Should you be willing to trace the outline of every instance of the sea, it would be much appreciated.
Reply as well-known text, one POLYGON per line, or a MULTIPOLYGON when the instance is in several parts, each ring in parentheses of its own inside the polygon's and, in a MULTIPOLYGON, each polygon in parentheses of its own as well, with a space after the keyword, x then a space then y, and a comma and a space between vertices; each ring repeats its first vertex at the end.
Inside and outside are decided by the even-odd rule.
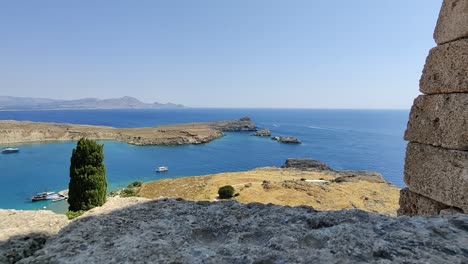
MULTIPOLYGON (((135 146, 120 142, 110 141, 99 141, 104 144, 105 164, 107 169, 108 191, 124 187, 131 182, 138 180, 145 181, 226 172, 243 171, 266 166, 281 166, 287 158, 309 158, 322 161, 337 170, 365 170, 379 172, 390 182, 399 187, 404 187, 403 178, 404 157, 406 144, 403 138, 410 110, 329 110, 307 109, 212 109, 188 108, 183 109, 127 110, 55 110, 33 111, 0 111, 0 119, 98 125, 118 127, 142 127, 193 122, 205 122, 236 119, 246 116, 250 117, 259 128, 268 128, 274 136, 295 136, 303 142, 298 145, 280 143, 267 138, 251 136, 251 132, 229 132, 223 137, 203 145, 167 146, 135 146), (169 171, 162 173, 155 173, 157 166, 169 166, 169 171)), ((63 212, 66 208, 66 201, 53 203, 49 201, 31 202, 31 198, 36 192, 64 190, 68 188, 70 157, 76 142, 63 142, 34 143, 5 145, 0 147, 19 147, 21 152, 13 154, 0 154, 0 209, 47 209, 63 212)))

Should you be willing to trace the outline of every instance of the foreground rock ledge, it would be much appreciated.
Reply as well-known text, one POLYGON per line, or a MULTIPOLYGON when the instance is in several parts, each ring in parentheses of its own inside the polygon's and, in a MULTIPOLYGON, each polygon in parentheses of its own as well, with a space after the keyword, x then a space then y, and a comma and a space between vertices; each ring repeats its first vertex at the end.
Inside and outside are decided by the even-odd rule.
POLYGON ((393 218, 357 210, 317 212, 310 207, 286 207, 253 203, 245 205, 234 202, 192 202, 165 199, 146 202, 105 214, 87 216, 79 218, 60 231, 58 235, 49 239, 43 248, 30 257, 19 261, 19 263, 279 263, 363 263, 371 262, 386 263, 462 263, 468 261, 468 215, 459 215, 433 218, 413 217, 393 218))
POLYGON ((233 120, 205 123, 195 123, 168 125, 154 127, 134 128, 118 128, 102 126, 81 125, 19 121, 0 121, 0 144, 32 142, 49 141, 62 141, 77 140, 83 137, 92 139, 111 140, 115 140, 124 142, 135 145, 171 145, 200 144, 207 143, 223 136, 223 132, 244 131, 255 131, 258 129, 249 117, 244 117, 238 120, 233 120))

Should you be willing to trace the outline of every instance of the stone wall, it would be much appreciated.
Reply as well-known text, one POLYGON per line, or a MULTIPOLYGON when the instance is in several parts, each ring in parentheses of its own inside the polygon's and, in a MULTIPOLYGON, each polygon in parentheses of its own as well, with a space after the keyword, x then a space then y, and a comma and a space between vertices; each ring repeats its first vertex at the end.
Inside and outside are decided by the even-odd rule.
POLYGON ((431 50, 427 59, 420 82, 420 91, 424 94, 415 99, 411 112, 405 139, 410 142, 407 147, 405 165, 404 180, 408 187, 401 191, 399 215, 436 215, 450 211, 468 213, 468 0, 444 0, 435 31, 434 36, 437 46, 431 50))

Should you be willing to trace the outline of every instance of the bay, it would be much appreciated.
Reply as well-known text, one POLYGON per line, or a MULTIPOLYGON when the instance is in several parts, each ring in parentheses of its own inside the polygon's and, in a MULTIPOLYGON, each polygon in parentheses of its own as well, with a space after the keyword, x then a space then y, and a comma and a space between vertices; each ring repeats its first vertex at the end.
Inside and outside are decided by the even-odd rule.
MULTIPOLYGON (((266 166, 280 166, 287 158, 300 157, 321 160, 337 170, 367 170, 381 172, 386 179, 399 187, 403 187, 403 170, 405 146, 403 136, 409 112, 405 110, 332 110, 298 109, 195 109, 135 110, 64 110, 30 111, 8 111, 0 112, 0 119, 99 125, 105 125, 117 127, 137 127, 194 122, 205 122, 234 119, 246 116, 251 117, 258 127, 271 129, 273 135, 296 136, 304 143, 299 145, 282 144, 269 139, 250 136, 249 132, 226 133, 226 136, 206 144, 168 147, 162 146, 135 146, 124 143, 111 141, 101 141, 105 146, 105 161, 110 190, 122 187, 135 180, 145 181, 231 171, 241 171, 266 166), (157 173, 153 170, 159 166, 169 166, 169 172, 157 173)), ((52 206, 47 202, 31 202, 30 198, 35 192, 63 190, 67 188, 69 179, 68 173, 71 151, 77 142, 53 142, 51 143, 14 144, 22 150, 18 154, 0 155, 0 208, 27 209, 38 209, 52 206)))

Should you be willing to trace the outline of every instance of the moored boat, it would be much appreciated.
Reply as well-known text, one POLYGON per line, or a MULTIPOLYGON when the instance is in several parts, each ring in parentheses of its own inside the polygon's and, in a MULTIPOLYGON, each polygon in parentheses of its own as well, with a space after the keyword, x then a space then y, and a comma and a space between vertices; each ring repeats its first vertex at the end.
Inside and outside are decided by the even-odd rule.
POLYGON ((157 172, 163 172, 168 171, 168 167, 166 166, 161 166, 157 168, 156 171, 157 172))
POLYGON ((58 201, 66 199, 67 197, 63 195, 59 194, 55 192, 41 192, 43 193, 38 193, 32 197, 32 201, 34 202, 35 201, 47 200, 58 201))
POLYGON ((2 151, 3 155, 4 154, 16 153, 20 151, 19 150, 18 148, 14 148, 8 147, 9 148, 4 148, 2 151))

